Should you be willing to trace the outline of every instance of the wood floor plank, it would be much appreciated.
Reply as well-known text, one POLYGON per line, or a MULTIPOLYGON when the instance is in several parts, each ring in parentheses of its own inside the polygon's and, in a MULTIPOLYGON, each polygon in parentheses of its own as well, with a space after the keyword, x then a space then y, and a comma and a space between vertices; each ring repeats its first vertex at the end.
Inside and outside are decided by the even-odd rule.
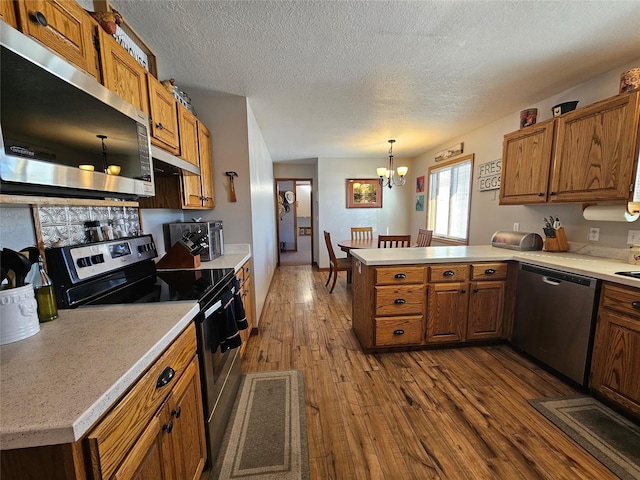
POLYGON ((324 285, 326 274, 305 266, 276 268, 259 325, 259 335, 250 337, 242 365, 244 371, 300 369, 304 374, 307 429, 311 480, 379 479, 383 480, 474 479, 583 479, 614 480, 616 476, 528 404, 528 399, 576 394, 574 389, 505 345, 451 349, 418 350, 409 352, 364 354, 351 328, 351 289, 341 275, 332 295, 324 285))

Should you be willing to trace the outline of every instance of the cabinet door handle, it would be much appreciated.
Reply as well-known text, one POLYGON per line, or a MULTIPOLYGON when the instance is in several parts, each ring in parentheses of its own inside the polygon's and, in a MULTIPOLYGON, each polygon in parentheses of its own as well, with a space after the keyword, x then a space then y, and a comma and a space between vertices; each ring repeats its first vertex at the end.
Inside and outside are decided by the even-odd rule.
POLYGON ((173 379, 175 375, 175 371, 170 367, 166 367, 161 373, 157 379, 156 388, 160 388, 166 385, 173 379))
POLYGON ((397 279, 406 279, 406 274, 402 273, 397 273, 399 274, 396 274, 394 278, 397 279))
POLYGON ((169 422, 165 425, 163 426, 163 430, 167 431, 167 433, 171 433, 173 428, 173 420, 169 420, 169 422))
POLYGON ((162 123, 157 123, 156 126, 157 129, 162 130, 164 129, 164 125, 163 127, 162 123))
POLYGON ((640 309, 640 301, 635 301, 631 303, 632 308, 636 309, 640 309))
POLYGON ((487 269, 483 272, 487 275, 492 275, 496 273, 497 272, 493 269, 489 268, 490 269, 487 269))
POLYGON ((176 419, 180 417, 181 415, 181 407, 179 406, 174 410, 172 412, 172 416, 176 418, 176 419))
POLYGON ((465 289, 461 289, 460 292, 461 294, 465 294, 466 292, 466 290, 465 289))
POLYGON ((396 329, 398 330, 394 330, 393 333, 395 335, 401 335, 405 333, 405 331, 401 329, 396 329))
POLYGON ((406 302, 406 300, 401 298, 397 298, 399 299, 395 299, 394 302, 396 304, 405 304, 406 302))
POLYGON ((452 270, 448 270, 444 272, 443 271, 443 276, 446 277, 450 277, 455 275, 455 272, 451 271, 452 270))
POLYGON ((536 195, 538 195, 540 197, 544 196, 544 193, 540 192, 536 195))
POLYGON ((41 12, 37 11, 32 13, 29 16, 32 21, 44 27, 48 27, 48 22, 45 15, 41 12))
POLYGON ((473 290, 473 293, 478 293, 479 290, 476 288, 473 290))
POLYGON ((550 192, 551 197, 552 196, 555 196, 556 194, 556 192, 552 192, 554 191, 550 192))

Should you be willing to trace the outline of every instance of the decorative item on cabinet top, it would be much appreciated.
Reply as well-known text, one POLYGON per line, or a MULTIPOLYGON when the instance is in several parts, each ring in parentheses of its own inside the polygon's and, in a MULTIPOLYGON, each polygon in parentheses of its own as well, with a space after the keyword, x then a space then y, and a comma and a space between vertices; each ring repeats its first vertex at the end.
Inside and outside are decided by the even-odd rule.
POLYGON ((575 110, 579 101, 570 101, 564 102, 559 104, 552 107, 552 113, 553 117, 557 117, 565 113, 575 110))
POLYGON ((536 124, 537 118, 537 108, 533 108, 531 109, 525 109, 520 112, 520 128, 522 128, 536 124))
POLYGON ((624 72, 621 75, 619 94, 630 92, 634 90, 640 89, 640 68, 635 68, 624 72))

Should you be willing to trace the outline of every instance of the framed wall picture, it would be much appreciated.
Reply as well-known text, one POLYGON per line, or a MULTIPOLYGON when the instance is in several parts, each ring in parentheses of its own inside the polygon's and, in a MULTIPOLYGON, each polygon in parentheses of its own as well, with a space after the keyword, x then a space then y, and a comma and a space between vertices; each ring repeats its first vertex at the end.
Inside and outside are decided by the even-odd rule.
POLYGON ((378 178, 373 179, 347 179, 347 208, 382 208, 382 188, 378 178))

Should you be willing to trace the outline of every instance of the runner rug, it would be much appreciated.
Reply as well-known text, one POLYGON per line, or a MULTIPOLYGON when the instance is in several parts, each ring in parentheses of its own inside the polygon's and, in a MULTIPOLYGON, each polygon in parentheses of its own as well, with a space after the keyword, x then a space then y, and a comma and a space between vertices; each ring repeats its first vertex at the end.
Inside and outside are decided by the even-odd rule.
POLYGON ((249 373, 244 375, 233 410, 211 478, 223 480, 261 479, 268 480, 305 480, 309 478, 308 450, 306 429, 303 372, 298 370, 249 373))
POLYGON ((636 425, 588 395, 551 399, 535 399, 529 400, 530 404, 614 473, 623 480, 640 480, 640 427, 636 425))

